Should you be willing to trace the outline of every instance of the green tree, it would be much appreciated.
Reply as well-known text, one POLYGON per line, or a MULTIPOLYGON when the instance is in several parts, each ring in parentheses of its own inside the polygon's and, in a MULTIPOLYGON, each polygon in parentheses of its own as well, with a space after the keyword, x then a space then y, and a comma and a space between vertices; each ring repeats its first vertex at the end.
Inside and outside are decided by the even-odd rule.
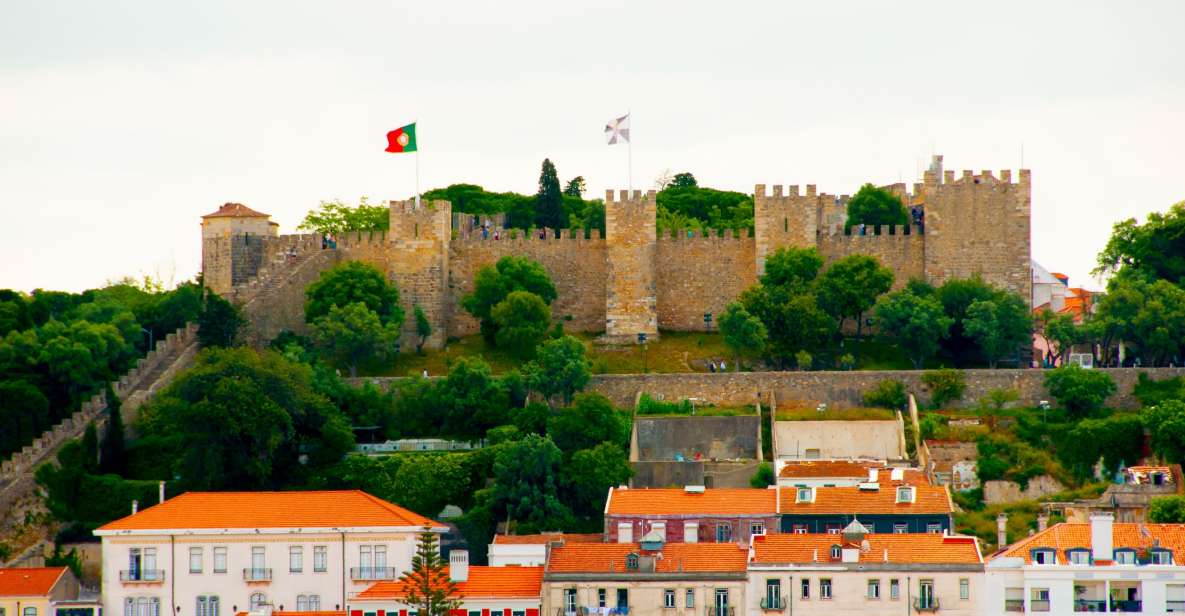
POLYGON ((1161 524, 1180 524, 1185 523, 1185 496, 1179 495, 1154 496, 1149 503, 1148 518, 1149 522, 1161 524))
POLYGON ((767 461, 759 464, 757 470, 751 478, 749 483, 752 488, 766 488, 776 483, 776 478, 772 467, 767 461))
POLYGON ((567 213, 563 203, 563 194, 554 164, 549 159, 545 159, 542 164, 536 201, 536 213, 535 222, 538 227, 553 229, 562 229, 568 227, 567 213))
POLYGON ((1013 294, 1002 294, 993 300, 980 300, 972 303, 968 308, 964 326, 965 332, 977 343, 991 368, 996 368, 999 358, 1013 355, 1023 346, 1031 343, 1032 321, 1030 313, 1023 299, 1013 294))
POLYGON ((550 308, 542 298, 528 291, 514 291, 509 294, 491 310, 491 317, 497 328, 495 339, 498 347, 506 349, 516 356, 522 359, 533 357, 537 347, 547 335, 551 317, 550 308))
POLYGON ((905 225, 909 222, 908 214, 900 198, 890 190, 876 187, 871 184, 865 184, 859 190, 848 202, 846 228, 860 224, 871 225, 905 225))
POLYGON ((1125 463, 1136 462, 1144 445, 1144 426, 1139 415, 1127 414, 1101 419, 1087 419, 1077 422, 1065 435, 1063 444, 1056 449, 1064 465, 1078 477, 1088 479, 1094 476, 1094 466, 1101 460, 1106 471, 1114 473, 1125 463))
POLYGON ((526 257, 507 256, 502 258, 492 267, 481 267, 474 278, 473 292, 463 297, 461 304, 467 312, 480 321, 482 334, 488 343, 494 344, 498 328, 492 317, 493 307, 505 300, 508 295, 515 291, 526 291, 536 295, 549 305, 557 298, 555 287, 547 273, 540 264, 526 257))
POLYGON ((416 346, 416 353, 422 355, 422 349, 427 340, 432 335, 433 330, 425 312, 419 305, 416 305, 413 310, 415 322, 416 333, 418 340, 416 346))
POLYGON ((233 345, 239 330, 245 321, 238 307, 210 290, 206 290, 203 300, 202 309, 198 319, 198 340, 202 347, 229 347, 233 345))
POLYGON ((939 409, 952 402, 956 402, 962 399, 966 387, 964 373, 958 369, 943 368, 927 371, 922 375, 922 382, 931 392, 931 404, 934 408, 939 409))
POLYGON ((584 343, 572 336, 566 335, 560 338, 546 341, 539 347, 536 360, 528 365, 527 378, 530 388, 550 400, 558 395, 564 405, 570 404, 575 393, 583 389, 590 379, 591 373, 591 364, 587 358, 584 343))
POLYGON ((859 357, 859 343, 863 330, 863 315, 875 305, 877 298, 889 290, 893 284, 894 276, 892 270, 881 265, 875 257, 857 254, 844 257, 836 261, 823 273, 818 284, 818 298, 821 307, 838 320, 838 330, 842 334, 844 322, 849 318, 856 318, 856 334, 857 338, 855 355, 859 357))
POLYGON ((1076 364, 1071 364, 1048 371, 1045 376, 1044 383, 1045 387, 1061 406, 1074 416, 1080 417, 1094 410, 1101 408, 1107 397, 1116 391, 1115 381, 1107 373, 1095 370, 1082 368, 1076 364))
POLYGON ((604 528, 601 518, 609 488, 626 484, 633 472, 624 448, 618 443, 605 442, 588 449, 584 449, 574 452, 565 467, 563 475, 574 513, 582 518, 602 523, 588 525, 593 528, 604 528))
POLYGON ((39 389, 25 380, 0 380, 0 398, 3 402, 0 406, 0 458, 6 459, 9 454, 16 451, 36 438, 50 423, 49 401, 39 389))
POLYGON ((522 534, 567 528, 572 522, 572 511, 561 501, 559 487, 559 474, 563 458, 562 452, 549 438, 531 434, 520 440, 506 445, 497 455, 494 465, 494 488, 492 496, 495 509, 505 512, 507 518, 517 522, 517 530, 522 534))
POLYGON ((835 321, 819 307, 815 295, 808 293, 794 295, 781 288, 758 285, 743 292, 739 300, 748 312, 758 317, 767 328, 767 356, 783 369, 798 351, 814 352, 823 348, 835 333, 835 321))
POLYGON ((389 207, 382 205, 370 205, 366 197, 362 197, 357 207, 351 207, 339 200, 321 201, 318 209, 308 212, 297 229, 318 233, 338 235, 348 232, 359 232, 382 231, 389 229, 389 207))
POLYGON ((790 294, 799 294, 811 291, 824 263, 822 257, 815 248, 780 248, 766 258, 764 272, 760 278, 761 285, 768 287, 777 287, 790 294))
POLYGON ((692 173, 688 172, 676 173, 667 188, 693 188, 698 187, 698 182, 692 173))
POLYGON ((444 560, 440 553, 436 533, 429 527, 425 527, 419 537, 416 550, 412 557, 411 570, 406 572, 401 576, 400 581, 406 590, 406 602, 419 616, 448 616, 462 604, 458 587, 451 579, 444 560))
POLYGON ((400 333, 397 326, 382 323, 378 314, 361 302, 348 304, 344 307, 332 306, 327 314, 316 319, 311 326, 311 336, 315 344, 335 363, 348 369, 351 377, 356 377, 359 365, 366 362, 383 361, 393 356, 400 333))
POLYGON ((351 304, 360 303, 377 314, 383 325, 392 325, 397 330, 401 327, 405 317, 403 308, 399 304, 399 291, 393 282, 389 282, 378 269, 360 261, 348 261, 321 273, 320 277, 306 289, 305 322, 314 323, 318 318, 328 315, 333 307, 344 308, 351 304))
POLYGON ((886 295, 879 300, 875 308, 875 318, 881 336, 890 339, 904 350, 916 369, 921 369, 928 358, 932 357, 939 347, 939 341, 947 335, 953 319, 946 316, 940 303, 933 294, 925 295, 919 294, 909 287, 886 295))
POLYGON ((553 414, 548 421, 548 435, 562 451, 570 453, 583 449, 591 448, 602 442, 609 442, 623 447, 627 441, 629 428, 628 423, 605 396, 597 393, 583 393, 576 396, 572 405, 553 414))
POLYGON ((741 356, 761 355, 766 348, 767 340, 767 331, 760 319, 749 313, 740 303, 734 302, 727 306, 724 312, 719 316, 717 323, 726 345, 733 351, 735 371, 739 372, 741 367, 741 356))
POLYGON ((1168 463, 1180 463, 1185 462, 1185 402, 1178 400, 1169 400, 1145 410, 1143 414, 1144 424, 1150 433, 1150 444, 1153 451, 1168 463))
POLYGON ((395 502, 423 516, 436 516, 448 504, 466 505, 473 486, 466 460, 474 454, 466 453, 413 453, 382 457, 348 456, 338 464, 328 468, 319 480, 336 489, 358 489, 388 501, 395 502))
POLYGON ((908 401, 908 395, 903 383, 898 380, 890 379, 885 379, 880 381, 870 390, 863 394, 863 400, 865 405, 872 407, 900 410, 904 409, 908 401))
POLYGON ((751 196, 740 192, 725 191, 695 186, 677 186, 672 183, 656 195, 657 230, 730 229, 753 228, 753 201, 751 196))
POLYGON ((1049 357, 1045 358, 1052 364, 1064 363, 1072 346, 1084 339, 1082 329, 1075 323, 1073 314, 1067 313, 1056 313, 1046 308, 1037 317, 1035 325, 1039 334, 1045 340, 1050 351, 1049 357))
POLYGON ((977 276, 967 279, 952 278, 948 280, 935 290, 937 296, 943 307, 944 312, 952 321, 949 334, 941 343, 944 350, 954 361, 956 367, 965 367, 981 360, 981 352, 977 344, 965 331, 965 322, 970 305, 976 301, 994 299, 1000 292, 977 276))
POLYGON ((116 394, 112 387, 108 385, 105 393, 107 416, 108 420, 102 441, 100 457, 103 473, 123 474, 125 468, 125 442, 124 425, 122 415, 122 401, 116 394))
POLYGON ((577 176, 573 178, 566 184, 563 192, 564 196, 580 198, 586 190, 585 179, 581 176, 577 176))
POLYGON ((1172 205, 1165 214, 1156 212, 1150 213, 1147 220, 1142 226, 1133 218, 1116 223, 1106 246, 1098 256, 1098 267, 1094 273, 1099 274, 1120 273, 1147 281, 1164 280, 1179 286, 1185 285, 1185 200, 1172 205))
POLYGON ((436 385, 434 394, 424 412, 443 416, 442 435, 473 440, 483 437, 489 429, 508 422, 507 396, 501 385, 493 376, 489 365, 478 357, 463 357, 453 365, 447 377, 436 385))

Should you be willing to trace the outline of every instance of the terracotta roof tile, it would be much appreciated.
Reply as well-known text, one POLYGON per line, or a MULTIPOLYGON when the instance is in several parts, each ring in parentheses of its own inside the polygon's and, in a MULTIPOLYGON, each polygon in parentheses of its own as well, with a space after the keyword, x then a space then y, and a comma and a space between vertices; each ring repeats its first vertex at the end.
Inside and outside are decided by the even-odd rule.
POLYGON ((100 527, 98 531, 179 529, 269 528, 368 527, 421 527, 427 525, 442 528, 442 524, 361 491, 232 492, 189 492, 100 527))
POLYGON ((269 217, 269 215, 254 210, 240 203, 227 202, 214 212, 203 216, 200 218, 243 217, 269 217))
MULTIPOLYGON (((656 560, 656 573, 696 572, 703 573, 733 573, 745 571, 748 550, 734 543, 666 543, 658 553, 662 556, 656 560)), ((638 543, 576 543, 557 547, 552 549, 547 568, 549 573, 626 573, 625 564, 627 555, 631 553, 650 554, 642 551, 638 543)))
MULTIPOLYGON (((870 548, 859 555, 859 563, 884 563, 887 555, 889 564, 979 564, 983 562, 976 538, 967 536, 949 536, 938 534, 869 534, 865 536, 870 548)), ((754 554, 752 561, 759 564, 796 564, 818 562, 834 562, 830 557, 831 546, 842 543, 840 536, 831 534, 774 534, 755 537, 753 544, 754 554)))
POLYGON ((604 537, 602 533, 581 534, 567 533, 545 533, 541 534, 519 535, 498 535, 494 537, 493 543, 501 545, 528 544, 544 544, 554 542, 575 543, 597 543, 604 542, 604 537))
POLYGON ((794 487, 781 488, 780 514, 949 514, 953 511, 950 497, 944 486, 913 485, 915 492, 914 502, 897 503, 896 486, 883 485, 877 490, 862 490, 855 486, 820 487, 814 489, 814 500, 810 502, 796 503, 797 493, 794 487))
POLYGON ((741 488, 709 488, 700 493, 689 492, 678 488, 618 488, 611 489, 607 511, 609 515, 701 515, 705 516, 758 515, 776 515, 776 495, 773 489, 741 488))
MULTIPOLYGON (((521 566, 476 566, 470 565, 468 573, 468 580, 457 583, 459 595, 466 599, 497 598, 501 599, 520 598, 536 598, 540 596, 544 568, 540 566, 529 567, 521 566)), ((355 599, 360 601, 398 599, 406 596, 406 584, 400 580, 377 582, 357 595, 355 599)))
MULTIPOLYGON (((1153 547, 1159 541, 1159 546, 1172 550, 1174 561, 1178 563, 1185 561, 1185 524, 1158 524, 1112 523, 1113 549, 1126 548, 1140 549, 1153 547)), ((1058 563, 1065 562, 1065 550, 1075 548, 1092 548, 1091 529, 1090 523, 1059 523, 1013 545, 995 558, 1010 557, 1022 557, 1026 563, 1031 564, 1031 550, 1035 548, 1051 548, 1057 550, 1058 563)))
POLYGON ((40 568, 0 568, 0 596, 40 596, 47 595, 58 581, 67 571, 67 567, 44 567, 40 568))

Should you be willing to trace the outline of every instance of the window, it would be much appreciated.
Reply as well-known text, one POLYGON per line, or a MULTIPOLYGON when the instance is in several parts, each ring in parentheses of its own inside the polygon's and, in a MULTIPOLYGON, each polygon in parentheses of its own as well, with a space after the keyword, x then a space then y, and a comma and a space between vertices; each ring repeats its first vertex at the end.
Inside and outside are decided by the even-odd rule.
POLYGON ((792 532, 795 534, 806 534, 808 529, 806 525, 802 524, 794 524, 792 527, 792 532))
POLYGON ((1056 564, 1056 554, 1053 550, 1047 549, 1037 549, 1032 552, 1032 561, 1037 564, 1049 565, 1056 564))
POLYGON ((374 545, 374 556, 375 560, 374 565, 378 570, 384 570, 387 566, 387 545, 374 545))
POLYGON ((805 459, 818 459, 821 457, 821 453, 819 449, 813 449, 809 448, 805 450, 805 459))
POLYGON ((799 487, 797 490, 796 502, 801 503, 808 503, 812 501, 812 491, 810 487, 799 487))
POLYGON ((616 607, 620 609, 629 607, 628 589, 624 588, 618 588, 616 591, 616 607))
POLYGON ((840 545, 832 545, 830 549, 830 559, 840 559, 842 555, 842 551, 840 545))
POLYGON ((626 556, 626 568, 630 570, 637 570, 639 567, 639 555, 635 553, 631 553, 626 556))
POLYGON ((663 592, 663 607, 667 609, 675 609, 675 589, 665 589, 663 592))
POLYGON ((1151 564, 1158 565, 1171 565, 1173 564, 1171 551, 1163 549, 1155 549, 1151 551, 1151 564))
POLYGON ((219 598, 216 596, 198 596, 196 599, 196 616, 218 616, 219 606, 219 598))
POLYGON ((264 570, 266 567, 266 554, 264 546, 253 546, 251 549, 251 567, 253 579, 261 579, 265 574, 264 570))
POLYGON ((1078 565, 1089 565, 1091 562, 1091 554, 1088 550, 1080 549, 1068 550, 1068 556, 1070 563, 1078 565))
POLYGON ((927 532, 931 534, 942 534, 942 528, 941 524, 927 524, 927 532))
POLYGON ((730 523, 721 523, 716 525, 716 543, 726 543, 732 541, 732 527, 730 523))
POLYGON ((313 594, 306 595, 302 594, 297 596, 297 611, 320 611, 320 599, 319 595, 313 594))
POLYGON ((143 548, 129 548, 129 569, 127 573, 127 580, 132 581, 152 581, 160 579, 161 572, 157 570, 156 553, 156 548, 147 547, 143 548))
POLYGON ((156 597, 127 597, 124 603, 124 616, 159 616, 160 610, 160 600, 156 597))
POLYGON ((937 601, 935 596, 933 580, 925 579, 919 581, 917 608, 920 610, 929 610, 937 608, 937 601))
POLYGON ((468 612, 468 616, 481 616, 481 611, 479 610, 469 610, 468 612))
POLYGON ((801 598, 805 600, 810 598, 810 580, 807 578, 803 578, 801 581, 801 598))
POLYGON ((685 593, 685 608, 695 608, 695 593, 693 589, 687 589, 685 593))
POLYGON ((1032 588, 1031 591, 1029 610, 1035 612, 1046 612, 1050 611, 1049 588, 1032 588))
POLYGON ((203 551, 201 547, 191 547, 189 550, 189 572, 192 574, 198 574, 202 573, 203 563, 203 551))
POLYGON ((226 573, 227 569, 227 547, 215 547, 213 550, 213 573, 226 573))
POLYGON ((714 594, 715 612, 716 616, 727 616, 731 613, 731 608, 729 604, 729 594, 728 589, 716 588, 714 594))
POLYGON ((831 599, 832 595, 832 584, 831 579, 827 578, 822 578, 820 581, 820 599, 831 599))
POLYGON ((913 503, 912 488, 908 486, 898 486, 896 493, 896 503, 913 503))
POLYGON ((782 601, 780 580, 776 578, 766 579, 766 590, 764 600, 761 606, 765 609, 782 609, 782 601))
POLYGON ((1136 564, 1136 554, 1134 550, 1123 549, 1121 550, 1116 550, 1114 554, 1116 564, 1122 564, 1129 565, 1136 564))
POLYGON ((750 523, 750 535, 754 536, 761 535, 765 535, 765 522, 759 522, 755 521, 750 523))
POLYGON ((900 597, 900 585, 899 580, 894 578, 895 579, 890 579, 890 600, 898 600, 900 597))
POLYGON ((24 607, 23 610, 23 616, 37 616, 37 607, 24 607))
POLYGON ((842 526, 838 524, 825 524, 825 532, 828 534, 840 534, 842 530, 842 526))
POLYGON ((566 614, 575 614, 577 610, 576 598, 577 590, 576 588, 564 588, 564 609, 566 614))
POLYGON ((262 593, 254 593, 250 595, 249 602, 249 611, 261 611, 267 604, 267 597, 262 593))
POLYGON ((968 578, 961 578, 959 581, 959 595, 961 600, 968 600, 970 597, 970 584, 968 578))
POLYGON ((904 523, 897 523, 893 525, 893 532, 896 534, 906 534, 908 531, 908 525, 904 523))
POLYGON ((603 608, 607 607, 607 591, 603 588, 599 588, 597 591, 598 603, 598 607, 603 608))
POLYGON ((290 546, 289 551, 289 571, 292 573, 301 573, 303 570, 303 546, 290 546))
POLYGON ((880 579, 870 579, 867 583, 867 599, 880 599, 880 579))
POLYGON ((1024 588, 1020 587, 1009 587, 1005 589, 1005 603, 1004 610, 1007 612, 1024 612, 1024 588))
POLYGON ((368 545, 361 545, 359 548, 359 563, 361 576, 362 578, 371 577, 373 568, 374 567, 372 546, 368 545))
POLYGON ((313 564, 313 572, 327 572, 327 546, 314 546, 313 551, 313 555, 314 559, 313 564))

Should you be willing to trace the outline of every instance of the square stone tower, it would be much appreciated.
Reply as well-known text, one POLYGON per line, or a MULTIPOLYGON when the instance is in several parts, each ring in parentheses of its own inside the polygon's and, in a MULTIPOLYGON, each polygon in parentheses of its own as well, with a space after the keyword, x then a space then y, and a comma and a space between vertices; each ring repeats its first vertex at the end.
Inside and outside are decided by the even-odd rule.
POLYGON ((768 195, 764 184, 757 184, 754 193, 754 217, 756 272, 759 278, 764 272, 764 264, 767 257, 778 249, 785 247, 808 248, 817 247, 821 198, 816 193, 816 185, 807 185, 805 195, 800 195, 798 185, 790 185, 785 196, 781 185, 772 186, 772 195, 768 195))
POLYGON ((400 302, 406 313, 403 329, 404 342, 415 339, 414 307, 418 305, 424 310, 434 331, 424 345, 429 348, 441 348, 447 336, 449 252, 451 237, 451 204, 447 201, 422 202, 418 205, 413 201, 391 201, 389 216, 389 273, 399 288, 400 302))
POLYGON ((605 340, 616 342, 629 342, 635 340, 640 332, 652 339, 658 336, 657 294, 655 276, 656 252, 656 193, 650 190, 644 197, 640 191, 620 191, 619 198, 615 201, 613 190, 607 190, 605 200, 607 279, 606 322, 605 340))
POLYGON ((242 204, 227 202, 214 212, 201 217, 202 245, 202 270, 204 284, 214 292, 225 297, 229 294, 234 286, 248 281, 257 274, 263 262, 265 238, 278 236, 278 224, 270 220, 270 215, 253 210, 242 204))

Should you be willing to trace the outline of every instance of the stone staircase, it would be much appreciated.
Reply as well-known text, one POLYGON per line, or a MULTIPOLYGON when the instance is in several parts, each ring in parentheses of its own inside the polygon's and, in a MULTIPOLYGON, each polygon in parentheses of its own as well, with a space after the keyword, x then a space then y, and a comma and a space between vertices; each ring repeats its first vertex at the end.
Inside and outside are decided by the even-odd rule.
POLYGON ((261 268, 256 276, 246 283, 235 286, 227 298, 240 306, 246 321, 242 335, 247 342, 257 347, 263 346, 286 328, 303 333, 304 290, 319 277, 320 273, 334 264, 338 258, 337 250, 321 248, 319 236, 295 236, 288 247, 275 251, 274 256, 261 268))

